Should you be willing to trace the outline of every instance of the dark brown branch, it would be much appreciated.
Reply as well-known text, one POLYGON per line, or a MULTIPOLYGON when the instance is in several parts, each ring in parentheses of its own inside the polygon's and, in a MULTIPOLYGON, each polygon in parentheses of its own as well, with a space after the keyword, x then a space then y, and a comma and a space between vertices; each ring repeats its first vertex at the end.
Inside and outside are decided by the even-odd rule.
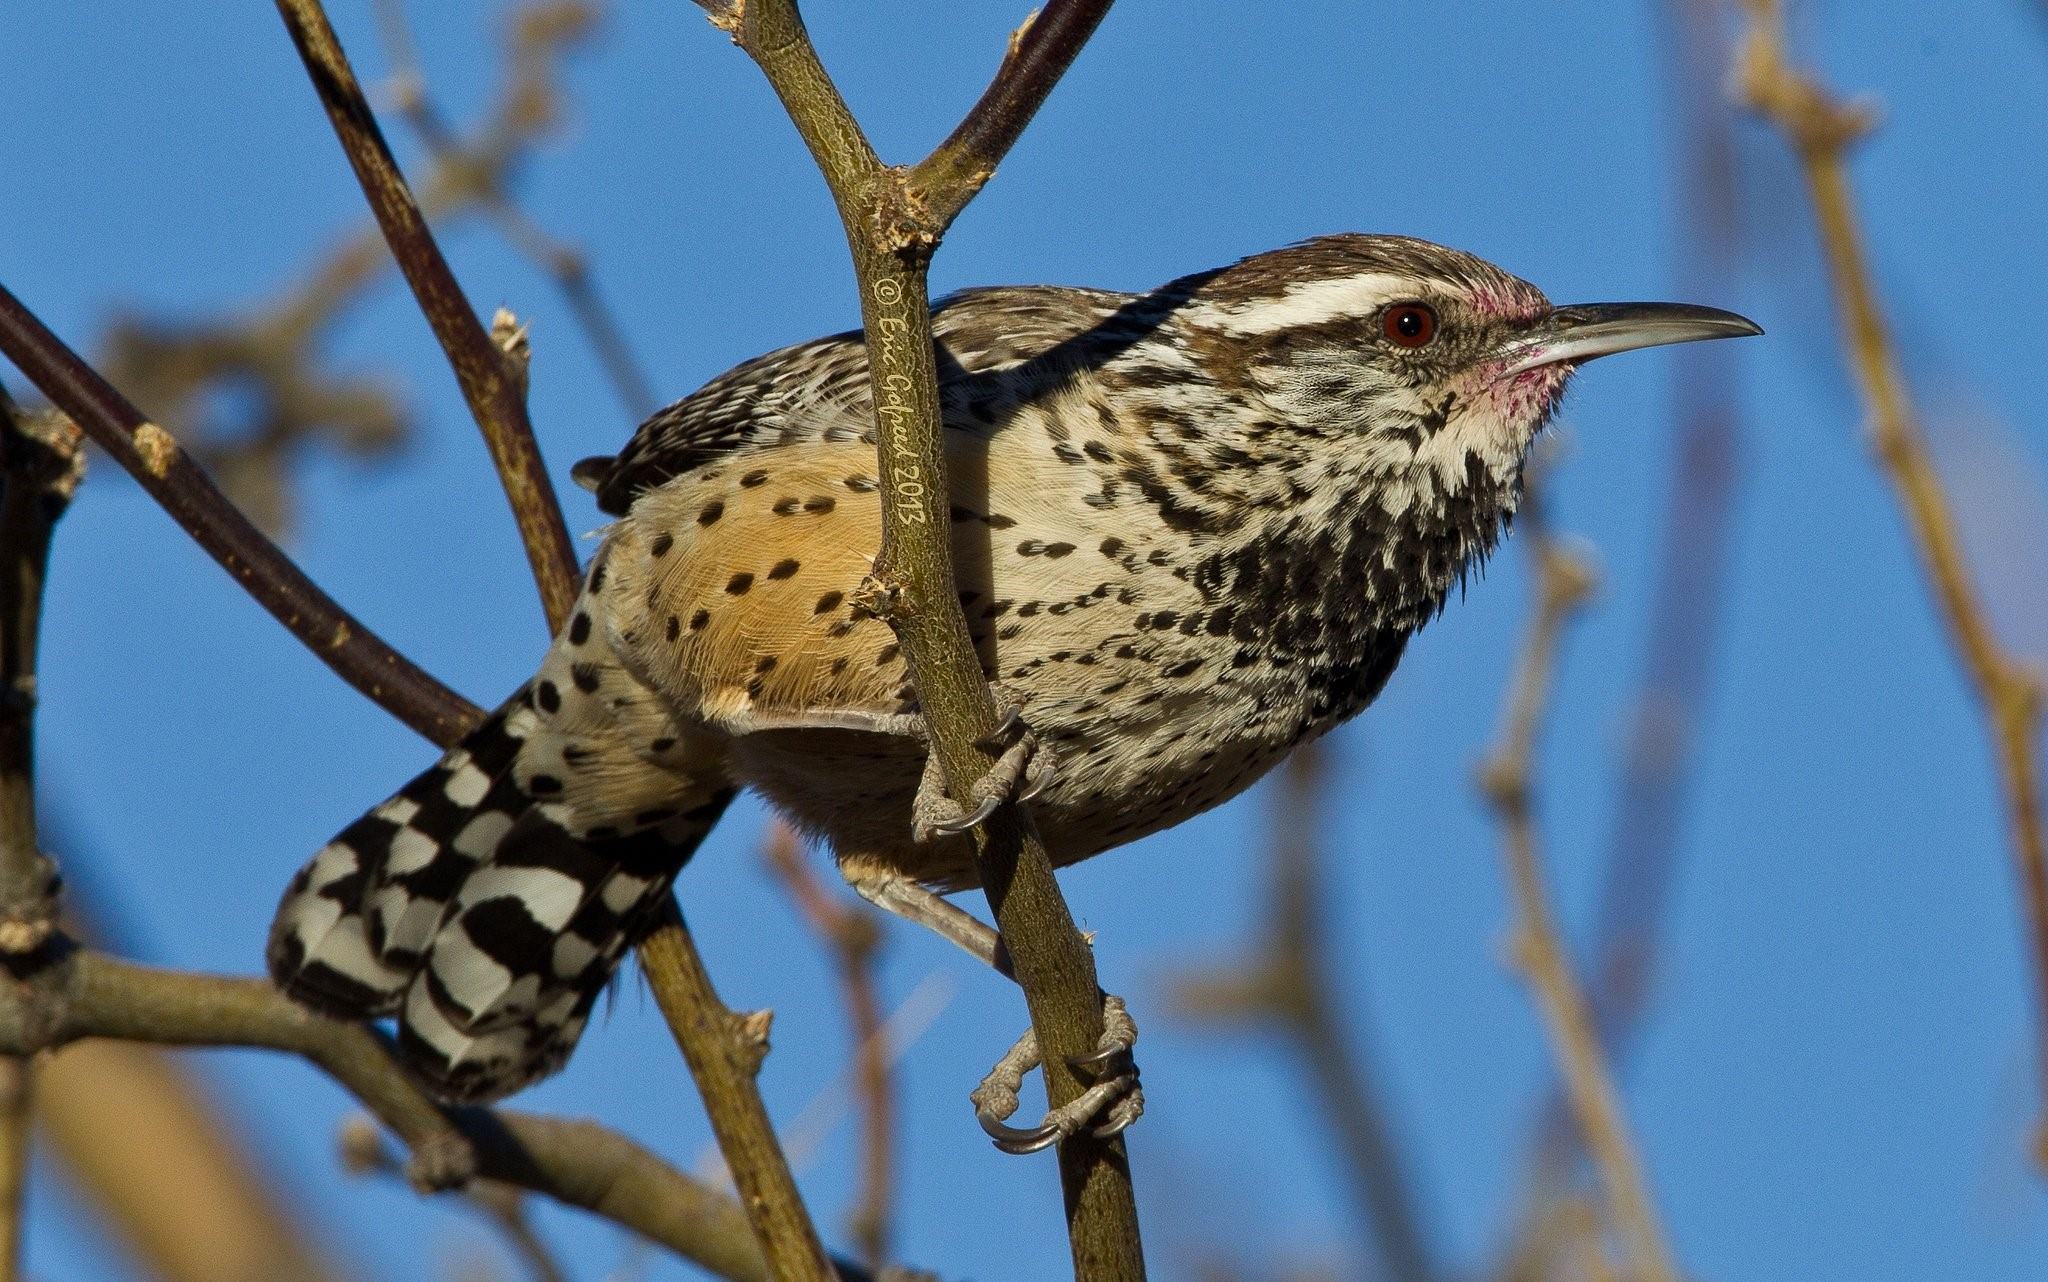
MULTIPOLYGON (((488 443, 521 530, 551 627, 561 627, 578 591, 576 567, 558 502, 544 472, 525 411, 526 348, 523 334, 504 312, 486 335, 446 265, 391 155, 318 0, 278 0, 278 6, 352 165, 418 300, 450 359, 488 443)), ((830 1278, 831 1268, 779 1148, 754 1081, 758 1058, 715 995, 672 897, 667 918, 640 946, 639 959, 694 1076, 775 1276, 795 1281, 830 1278)))
MULTIPOLYGON (((0 958, 11 970, 44 949, 55 926, 57 877, 55 866, 41 849, 35 810, 33 735, 37 688, 37 658, 44 582, 52 533, 83 475, 83 439, 75 426, 58 415, 25 416, 0 387, 0 958)), ((31 1143, 32 1064, 27 1056, 0 1056, 0 1282, 14 1282, 20 1276, 24 1203, 31 1143)))
POLYGON ((558 628, 566 619, 578 591, 577 561, 526 412, 523 381, 513 376, 500 349, 485 330, 447 264, 376 123, 319 0, 279 0, 277 5, 388 243, 452 367, 475 420, 482 431, 517 520, 550 625, 558 628))
MULTIPOLYGON (((1047 28, 1061 35, 1012 69, 987 123, 968 131, 977 149, 970 161, 938 161, 923 185, 911 171, 884 167, 815 54, 794 0, 747 0, 712 8, 713 17, 761 67, 826 179, 847 235, 860 292, 876 419, 884 533, 872 577, 872 606, 898 634, 950 796, 965 797, 994 760, 982 743, 999 718, 955 593, 926 268, 947 224, 986 179, 1072 56, 1079 14, 1107 6, 1056 0, 1053 9, 1075 11, 1047 28)), ((975 834, 978 872, 1026 1000, 1043 1056, 1047 1097, 1056 1108, 1078 1097, 1085 1087, 1067 1060, 1094 1051, 1102 1034, 1102 1000, 1091 952, 1074 925, 1039 837, 1021 806, 1005 805, 975 834)), ((1060 1145, 1060 1166, 1076 1277, 1134 1279, 1145 1275, 1135 1202, 1123 1139, 1101 1141, 1084 1131, 1060 1145)))
POLYGON ((1109 10, 1112 0, 1051 0, 1012 35, 1011 45, 994 79, 958 127, 911 174, 912 187, 927 194, 931 218, 942 231, 980 191, 1109 10))
POLYGON ((5 288, 0 286, 0 348, 43 393, 128 471, 235 580, 329 667, 367 697, 436 743, 451 743, 482 716, 479 710, 398 653, 327 596, 276 546, 235 509, 167 432, 148 420, 57 338, 5 288))
POLYGON ((37 662, 44 580, 53 530, 83 476, 83 439, 77 427, 59 414, 26 414, 0 389, 0 955, 19 957, 35 952, 54 927, 56 869, 39 846, 34 777, 34 716, 37 699, 37 662))
POLYGON ((1186 975, 1175 984, 1175 1005, 1185 1016, 1204 1021, 1258 1021, 1295 1044, 1348 1169, 1348 1184, 1367 1241, 1381 1261, 1379 1275, 1391 1282, 1427 1282, 1442 1275, 1431 1257, 1413 1182, 1392 1134, 1366 1060, 1357 1053, 1342 1016, 1323 911, 1326 869, 1318 807, 1322 751, 1316 744, 1297 747, 1282 772, 1284 787, 1275 810, 1271 848, 1272 879, 1265 939, 1254 957, 1186 975))
POLYGON ((882 1267, 888 1254, 895 1175, 896 1098, 876 969, 882 934, 875 915, 852 902, 832 897, 806 863, 796 832, 783 822, 772 824, 763 852, 765 862, 783 885, 809 925, 831 951, 849 1020, 862 1125, 861 1188, 849 1220, 853 1240, 871 1267, 882 1267))

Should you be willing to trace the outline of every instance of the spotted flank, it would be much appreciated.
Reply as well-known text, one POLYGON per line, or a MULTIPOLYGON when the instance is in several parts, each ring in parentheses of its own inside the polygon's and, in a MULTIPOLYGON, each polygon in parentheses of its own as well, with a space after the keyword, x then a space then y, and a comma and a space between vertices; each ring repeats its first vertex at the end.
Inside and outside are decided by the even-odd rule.
POLYGON ((722 812, 731 790, 632 754, 618 734, 642 706, 617 668, 552 687, 546 676, 582 663, 565 635, 539 676, 443 758, 324 846, 291 882, 271 930, 269 969, 288 996, 340 1019, 396 1016, 399 1051, 435 1093, 457 1102, 496 1099, 558 1069, 570 1054, 603 988, 683 862, 722 812), (631 759, 633 786, 611 786, 623 756, 631 759))

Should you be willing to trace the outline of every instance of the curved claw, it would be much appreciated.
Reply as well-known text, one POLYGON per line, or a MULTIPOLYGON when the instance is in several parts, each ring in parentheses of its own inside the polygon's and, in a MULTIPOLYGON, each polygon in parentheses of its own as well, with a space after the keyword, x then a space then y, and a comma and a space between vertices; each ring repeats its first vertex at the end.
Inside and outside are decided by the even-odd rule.
POLYGON ((1130 1047, 1121 1045, 1111 1045, 1094 1052, 1066 1057, 1066 1063, 1078 1074, 1091 1081, 1099 1080, 1105 1076, 1115 1076, 1108 1071, 1121 1061, 1129 1061, 1130 1047))
POLYGON ((1044 1125, 1029 1129, 1016 1128, 1007 1125, 986 1108, 976 1108, 976 1119, 1000 1151, 1014 1155, 1025 1155, 1043 1150, 1059 1142, 1062 1133, 1054 1126, 1044 1125))
POLYGON ((996 798, 984 798, 973 811, 954 819, 940 821, 932 824, 932 831, 949 836, 966 834, 987 820, 995 811, 999 804, 996 798))
POLYGON ((1106 1140, 1113 1138, 1131 1126, 1143 1113, 1142 1108, 1114 1111, 1106 1122, 1092 1130, 1091 1134, 1096 1138, 1106 1140))
POLYGON ((1021 708, 1014 705, 1008 708, 996 726, 975 740, 975 746, 989 753, 999 753, 1009 746, 1010 742, 1025 726, 1021 708))
POLYGON ((1042 771, 1034 778, 1016 795, 1015 800, 1020 804, 1029 803, 1043 793, 1050 783, 1051 771, 1042 771))

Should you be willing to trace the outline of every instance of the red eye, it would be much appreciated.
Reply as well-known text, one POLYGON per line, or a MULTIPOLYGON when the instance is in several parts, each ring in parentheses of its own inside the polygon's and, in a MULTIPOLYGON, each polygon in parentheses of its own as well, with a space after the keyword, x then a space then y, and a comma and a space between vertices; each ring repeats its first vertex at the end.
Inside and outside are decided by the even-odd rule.
POLYGON ((1383 312, 1383 332, 1389 341, 1400 347, 1412 349, 1424 347, 1434 339, 1438 326, 1437 314, 1427 305, 1417 301, 1392 304, 1383 312))

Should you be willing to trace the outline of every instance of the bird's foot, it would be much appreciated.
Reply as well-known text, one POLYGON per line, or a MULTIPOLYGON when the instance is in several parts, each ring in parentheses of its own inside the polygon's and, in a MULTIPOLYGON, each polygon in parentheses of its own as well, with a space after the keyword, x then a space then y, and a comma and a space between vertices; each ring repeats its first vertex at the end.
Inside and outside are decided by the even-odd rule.
POLYGON ((977 742, 977 746, 998 754, 994 765, 971 787, 967 806, 953 799, 946 791, 943 773, 936 751, 928 749, 925 768, 913 806, 913 838, 919 842, 965 834, 986 821, 1004 801, 1029 802, 1042 792, 1052 776, 1051 754, 1042 747, 1018 708, 1013 706, 994 729, 977 742))
POLYGON ((1050 1147, 1085 1129, 1105 1140, 1125 1130, 1143 1114, 1144 1102, 1132 1049, 1138 1033, 1121 997, 1105 994, 1103 1007, 1104 1031, 1095 1053, 1068 1058, 1068 1065, 1089 1084, 1083 1094, 1064 1106, 1047 1111, 1038 1127, 1025 1129, 1005 1124, 1020 1106, 1019 1092, 1024 1074, 1042 1063, 1035 1033, 1028 1030, 970 1094, 979 1124, 1003 1152, 1023 1155, 1050 1147))

